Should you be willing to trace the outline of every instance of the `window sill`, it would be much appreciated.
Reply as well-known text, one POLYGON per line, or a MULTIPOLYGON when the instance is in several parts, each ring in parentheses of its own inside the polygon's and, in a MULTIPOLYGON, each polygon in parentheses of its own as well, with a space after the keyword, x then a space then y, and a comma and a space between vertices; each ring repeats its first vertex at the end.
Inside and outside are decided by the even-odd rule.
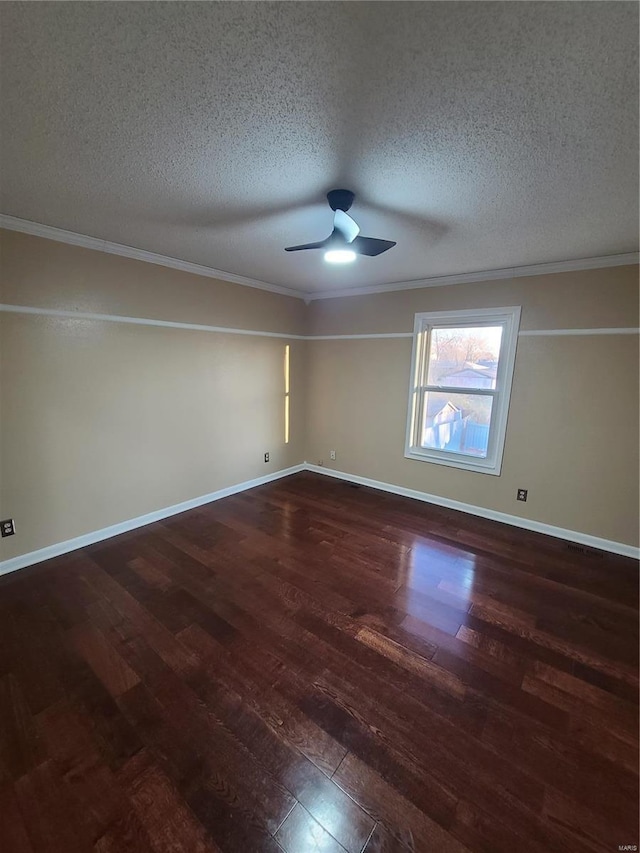
POLYGON ((501 472, 501 461, 496 462, 491 460, 485 460, 468 457, 462 458, 456 458, 449 454, 441 453, 428 453, 430 452, 414 449, 406 449, 404 454, 405 458, 417 461, 427 462, 479 473, 487 474, 495 476, 499 476, 501 472))

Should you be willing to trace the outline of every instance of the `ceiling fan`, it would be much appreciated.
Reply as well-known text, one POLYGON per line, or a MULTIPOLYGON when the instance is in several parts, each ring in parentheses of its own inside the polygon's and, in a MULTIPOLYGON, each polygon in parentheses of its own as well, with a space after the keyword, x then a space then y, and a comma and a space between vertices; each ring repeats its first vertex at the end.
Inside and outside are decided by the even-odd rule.
POLYGON ((358 254, 373 257, 381 254, 396 245, 395 241, 359 236, 360 229, 357 224, 347 213, 353 203, 355 196, 353 192, 343 189, 335 189, 327 192, 327 201, 334 212, 333 231, 326 240, 284 248, 288 252, 310 249, 326 249, 324 259, 331 263, 348 263, 354 261, 358 254))

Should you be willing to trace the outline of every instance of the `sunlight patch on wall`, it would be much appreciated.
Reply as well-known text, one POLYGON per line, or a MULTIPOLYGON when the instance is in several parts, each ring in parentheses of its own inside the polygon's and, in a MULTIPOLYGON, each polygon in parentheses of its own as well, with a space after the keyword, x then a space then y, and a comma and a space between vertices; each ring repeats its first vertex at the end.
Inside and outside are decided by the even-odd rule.
POLYGON ((284 402, 284 438, 285 444, 288 444, 290 439, 290 345, 285 345, 284 350, 284 383, 285 387, 284 402))

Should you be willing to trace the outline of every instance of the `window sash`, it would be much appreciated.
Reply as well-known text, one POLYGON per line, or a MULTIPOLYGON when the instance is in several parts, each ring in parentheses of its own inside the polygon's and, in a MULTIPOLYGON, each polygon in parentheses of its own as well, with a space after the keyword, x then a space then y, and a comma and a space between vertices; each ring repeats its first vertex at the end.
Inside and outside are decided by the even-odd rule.
POLYGON ((416 390, 425 392, 428 391, 453 394, 470 395, 491 396, 496 397, 501 393, 498 389, 483 388, 469 388, 465 386, 450 386, 428 385, 417 386, 416 390))
MULTIPOLYGON (((428 384, 424 380, 428 375, 431 362, 430 358, 432 335, 435 329, 471 329, 501 326, 503 341, 507 331, 507 321, 499 321, 488 320, 484 322, 478 322, 437 324, 423 321, 422 330, 423 336, 421 357, 419 367, 420 373, 419 378, 420 384, 414 389, 418 398, 417 415, 415 419, 412 446, 415 452, 441 455, 449 452, 438 448, 426 448, 422 445, 421 436, 425 420, 425 397, 428 392, 474 396, 491 396, 493 400, 489 429, 487 453, 483 460, 493 458, 494 444, 495 422, 498 415, 500 390, 501 368, 503 361, 503 349, 501 345, 496 374, 496 388, 471 388, 428 384)), ((463 452, 454 452, 457 459, 466 458, 474 461, 480 458, 463 452)))
MULTIPOLYGON (((429 448, 422 446, 421 435, 425 425, 425 394, 429 391, 439 391, 439 388, 424 387, 417 389, 418 403, 414 439, 412 447, 413 452, 431 455, 432 453, 445 456, 450 453, 457 459, 481 460, 481 462, 493 458, 494 425, 498 414, 496 403, 497 391, 490 395, 480 392, 474 392, 479 396, 491 396, 493 401, 489 424, 487 454, 483 458, 472 454, 466 454, 462 451, 448 451, 438 448, 429 448)), ((467 395, 467 389, 456 388, 454 393, 467 395)))
POLYGON ((484 309, 456 312, 437 312, 443 314, 442 321, 436 320, 436 316, 424 317, 417 315, 414 333, 413 366, 409 405, 405 454, 408 458, 421 459, 471 470, 499 474, 504 447, 510 390, 515 359, 515 350, 520 312, 519 306, 510 308, 484 309), (470 329, 502 326, 501 344, 496 373, 495 388, 469 388, 462 386, 434 385, 425 381, 429 371, 432 334, 434 330, 447 329, 470 329), (491 397, 492 405, 486 457, 479 457, 457 451, 423 447, 421 441, 425 417, 425 395, 430 392, 450 394, 491 397))

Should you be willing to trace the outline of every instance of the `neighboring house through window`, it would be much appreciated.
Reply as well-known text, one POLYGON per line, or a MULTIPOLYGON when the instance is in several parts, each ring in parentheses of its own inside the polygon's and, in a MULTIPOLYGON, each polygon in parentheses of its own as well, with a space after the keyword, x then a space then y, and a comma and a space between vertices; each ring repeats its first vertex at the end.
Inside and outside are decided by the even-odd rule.
POLYGON ((416 314, 405 457, 496 475, 500 474, 503 453, 520 315, 520 307, 427 313, 416 314))

